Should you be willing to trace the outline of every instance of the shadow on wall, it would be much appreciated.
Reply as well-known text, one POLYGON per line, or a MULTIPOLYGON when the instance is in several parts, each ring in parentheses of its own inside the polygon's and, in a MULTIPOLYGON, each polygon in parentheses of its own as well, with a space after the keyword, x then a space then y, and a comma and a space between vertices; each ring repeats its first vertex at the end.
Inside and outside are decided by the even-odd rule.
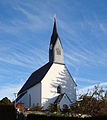
POLYGON ((52 93, 55 94, 57 93, 57 88, 60 84, 61 88, 61 93, 66 93, 73 103, 74 101, 75 103, 76 97, 76 93, 75 86, 76 88, 75 83, 72 77, 66 67, 65 68, 65 69, 59 73, 58 77, 56 77, 56 80, 51 80, 53 81, 51 85, 52 87, 56 89, 56 91, 51 90, 52 93))

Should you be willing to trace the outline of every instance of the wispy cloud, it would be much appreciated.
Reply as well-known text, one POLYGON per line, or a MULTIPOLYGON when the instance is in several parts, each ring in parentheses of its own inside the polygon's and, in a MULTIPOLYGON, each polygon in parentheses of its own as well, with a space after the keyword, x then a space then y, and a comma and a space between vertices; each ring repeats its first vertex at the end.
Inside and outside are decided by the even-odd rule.
MULTIPOLYGON (((70 46, 68 48, 69 50, 71 46, 72 51, 71 51, 64 55, 70 60, 68 61, 73 61, 73 65, 75 63, 79 64, 84 63, 83 65, 96 64, 96 65, 101 64, 107 65, 106 61, 107 55, 102 54, 103 52, 102 50, 102 53, 100 49, 98 51, 98 46, 97 49, 97 55, 95 50, 95 52, 90 49, 85 48, 84 44, 82 42, 85 40, 81 41, 83 39, 76 37, 78 33, 79 32, 75 30, 73 24, 72 25, 72 21, 70 25, 69 26, 66 22, 62 21, 61 22, 62 27, 65 33, 65 31, 66 31, 68 39, 68 44, 65 40, 66 46, 70 46), (72 45, 71 40, 74 43, 76 44, 72 45), (73 46, 75 45, 79 46, 79 50, 77 46, 73 46), (99 56, 99 53, 101 52, 101 56, 99 56), (94 61, 94 59, 97 59, 97 61, 94 61)), ((27 9, 27 10, 24 8, 18 5, 17 7, 14 7, 15 10, 20 12, 27 18, 26 22, 21 20, 15 19, 14 18, 11 22, 11 25, 6 25, 1 23, 0 28, 2 30, 6 32, 8 32, 19 35, 19 31, 21 34, 23 30, 27 29, 31 31, 38 31, 39 29, 42 30, 42 29, 47 27, 48 21, 47 23, 44 19, 43 21, 45 15, 36 14, 32 13, 27 9)), ((82 22, 77 24, 79 25, 80 24, 84 29, 86 24, 90 25, 90 29, 93 29, 93 26, 99 25, 99 29, 102 29, 105 33, 106 31, 106 29, 103 24, 98 23, 98 22, 96 23, 92 21, 91 22, 87 20, 87 22, 82 23, 82 22)), ((27 4, 27 2, 25 6, 27 6, 31 8, 32 6, 31 4, 27 4)), ((37 8, 36 6, 36 9, 38 12, 37 8)), ((44 11, 48 13, 50 12, 44 11)), ((23 3, 24 2, 20 3, 23 4, 23 3)), ((96 47, 95 48, 96 50, 96 47)))
POLYGON ((99 24, 101 30, 106 34, 107 34, 107 24, 100 23, 102 24, 99 24))
POLYGON ((13 93, 18 93, 18 92, 22 86, 23 83, 19 83, 21 84, 7 84, 3 86, 0 87, 0 99, 5 98, 3 97, 7 97, 13 101, 15 98, 13 93))
MULTIPOLYGON (((11 6, 12 8, 15 12, 19 12, 22 17, 19 19, 17 15, 17 18, 13 17, 13 19, 8 20, 9 22, 9 24, 6 23, 2 21, 0 23, 0 28, 1 32, 5 32, 10 34, 17 35, 25 34, 27 30, 31 32, 31 31, 33 32, 37 32, 37 33, 44 30, 48 29, 49 24, 49 20, 51 17, 50 18, 51 14, 47 11, 46 11, 40 14, 40 9, 38 12, 38 10, 40 6, 36 6, 37 7, 36 8, 34 12, 35 13, 31 12, 30 8, 31 9, 34 9, 32 8, 31 8, 32 4, 31 6, 29 2, 29 6, 28 5, 26 2, 26 4, 22 2, 18 2, 20 3, 14 6, 11 6), (48 18, 46 17, 48 14, 48 18), (25 7, 22 7, 23 6, 25 7)), ((34 5, 33 7, 35 8, 35 7, 34 5)))
POLYGON ((75 23, 75 21, 70 21, 72 22, 68 23, 62 20, 60 22, 63 28, 62 35, 62 42, 64 39, 64 43, 66 47, 64 47, 66 51, 65 55, 67 58, 67 63, 72 65, 73 62, 73 64, 74 66, 81 65, 81 64, 87 66, 85 65, 91 66, 89 65, 98 66, 102 66, 107 65, 106 58, 107 60, 107 54, 105 54, 107 51, 107 47, 101 44, 107 42, 104 39, 104 34, 106 34, 107 32, 106 27, 107 25, 101 21, 97 18, 96 19, 96 14, 93 13, 91 19, 87 19, 87 17, 82 17, 84 18, 83 21, 80 21, 75 23), (97 58, 97 62, 96 60, 97 58), (70 60, 71 62, 69 62, 70 60))
POLYGON ((92 80, 85 78, 79 78, 81 77, 77 78, 79 77, 74 78, 80 82, 84 82, 93 84, 97 83, 98 84, 102 81, 99 80, 92 80))
MULTIPOLYGON (((66 48, 67 50, 65 54, 65 57, 75 65, 78 64, 76 65, 81 65, 82 62, 82 65, 90 66, 91 65, 98 66, 107 65, 106 58, 107 60, 107 53, 106 55, 107 49, 103 49, 99 47, 97 48, 95 47, 94 49, 96 50, 87 49, 87 48, 83 46, 83 48, 79 48, 75 46, 71 45, 71 48, 67 47, 69 48, 66 48), (69 49, 71 50, 68 50, 69 49)), ((68 45, 66 44, 66 46, 70 46, 68 45)), ((81 44, 80 47, 82 47, 81 44)), ((70 44, 69 42, 68 44, 70 44)))
POLYGON ((94 84, 90 86, 84 87, 78 90, 77 92, 78 96, 80 94, 84 94, 88 92, 90 92, 94 90, 95 86, 98 86, 100 88, 107 89, 107 82, 102 82, 104 83, 94 84))
POLYGON ((36 66, 41 65, 41 63, 46 62, 47 58, 46 52, 44 52, 44 50, 37 48, 33 48, 35 49, 28 51, 31 53, 28 55, 24 55, 26 54, 22 53, 15 51, 17 52, 12 51, 11 54, 9 54, 5 56, 0 56, 0 61, 3 62, 11 64, 20 66, 25 67, 31 68, 35 65, 36 66), (37 52, 35 54, 35 51, 39 51, 37 52), (44 59, 42 59, 43 56, 44 59))

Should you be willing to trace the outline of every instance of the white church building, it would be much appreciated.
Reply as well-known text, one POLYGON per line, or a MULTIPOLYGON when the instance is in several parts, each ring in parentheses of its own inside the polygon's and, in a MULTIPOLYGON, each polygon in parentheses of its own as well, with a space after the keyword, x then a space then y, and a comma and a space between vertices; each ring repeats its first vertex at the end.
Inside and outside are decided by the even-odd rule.
POLYGON ((54 17, 54 21, 53 32, 51 38, 49 49, 49 62, 31 74, 31 75, 23 86, 18 93, 17 100, 16 98, 16 103, 24 104, 25 107, 33 107, 38 105, 39 106, 43 106, 45 110, 50 104, 51 103, 58 105, 60 105, 61 109, 64 105, 68 105, 69 106, 75 103, 76 99, 76 86, 77 86, 71 75, 64 62, 64 54, 62 44, 59 36, 58 33, 56 25, 56 20, 54 17))

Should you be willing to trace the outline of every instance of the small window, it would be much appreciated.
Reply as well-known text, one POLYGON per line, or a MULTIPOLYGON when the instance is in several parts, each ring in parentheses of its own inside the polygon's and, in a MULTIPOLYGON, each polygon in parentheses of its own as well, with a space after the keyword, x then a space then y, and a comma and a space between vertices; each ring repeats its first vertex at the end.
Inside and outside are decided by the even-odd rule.
POLYGON ((61 86, 60 84, 57 88, 57 93, 61 93, 61 86))
POLYGON ((50 48, 52 50, 53 45, 51 43, 50 48))
POLYGON ((61 55, 61 50, 58 48, 56 48, 57 55, 61 55))

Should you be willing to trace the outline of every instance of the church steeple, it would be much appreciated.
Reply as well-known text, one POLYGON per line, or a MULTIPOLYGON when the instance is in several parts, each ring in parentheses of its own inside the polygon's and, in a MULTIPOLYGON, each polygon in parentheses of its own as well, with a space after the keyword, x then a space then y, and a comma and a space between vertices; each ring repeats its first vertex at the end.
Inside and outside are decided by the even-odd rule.
POLYGON ((52 62, 64 64, 63 48, 62 47, 61 41, 58 34, 56 23, 56 19, 54 16, 54 23, 53 30, 50 43, 49 52, 49 61, 52 62))
POLYGON ((50 44, 53 44, 54 45, 58 37, 58 34, 56 24, 56 18, 54 16, 54 23, 52 37, 51 35, 51 40, 50 44))

